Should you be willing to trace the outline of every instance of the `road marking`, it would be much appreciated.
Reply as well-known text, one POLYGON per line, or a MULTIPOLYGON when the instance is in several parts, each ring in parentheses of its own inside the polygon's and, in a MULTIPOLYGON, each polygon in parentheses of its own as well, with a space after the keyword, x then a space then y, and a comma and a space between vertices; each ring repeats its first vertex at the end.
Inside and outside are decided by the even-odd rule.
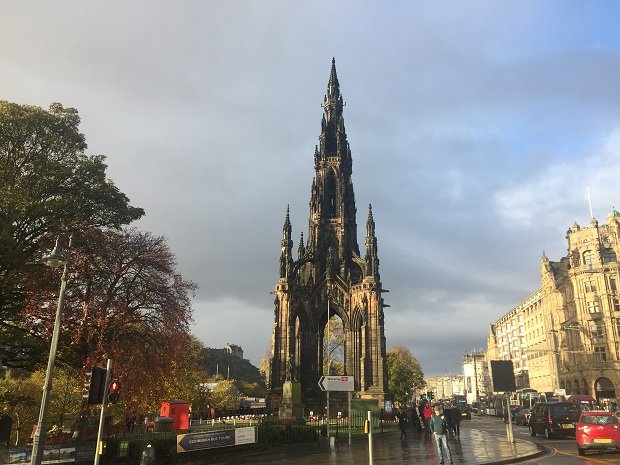
POLYGON ((578 453, 561 451, 555 448, 553 448, 554 452, 558 453, 563 455, 570 456, 591 462, 598 463, 604 465, 608 465, 612 463, 617 463, 617 459, 615 457, 613 462, 607 461, 609 460, 597 459, 593 458, 591 455, 583 456, 578 455, 578 453))

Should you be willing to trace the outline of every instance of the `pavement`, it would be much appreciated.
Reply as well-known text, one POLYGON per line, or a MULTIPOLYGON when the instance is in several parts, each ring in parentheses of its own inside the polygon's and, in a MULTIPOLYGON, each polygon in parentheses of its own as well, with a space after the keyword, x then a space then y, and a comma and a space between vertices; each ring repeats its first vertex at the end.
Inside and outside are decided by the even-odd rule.
MULTIPOLYGON (((342 434, 334 447, 329 447, 327 443, 308 445, 304 444, 274 449, 247 457, 239 456, 228 458, 222 457, 215 461, 220 465, 239 464, 307 465, 322 464, 347 465, 369 464, 368 442, 367 438, 355 438, 349 448, 347 436, 342 434)), ((545 449, 532 442, 517 439, 514 443, 509 443, 506 437, 486 432, 476 428, 468 422, 462 422, 460 437, 451 436, 448 441, 452 454, 453 464, 513 464, 545 454, 545 449)), ((424 431, 419 432, 409 427, 406 438, 400 439, 400 432, 389 432, 373 435, 373 465, 439 464, 440 460, 436 450, 434 439, 424 431)), ((446 465, 450 461, 446 458, 446 465)))

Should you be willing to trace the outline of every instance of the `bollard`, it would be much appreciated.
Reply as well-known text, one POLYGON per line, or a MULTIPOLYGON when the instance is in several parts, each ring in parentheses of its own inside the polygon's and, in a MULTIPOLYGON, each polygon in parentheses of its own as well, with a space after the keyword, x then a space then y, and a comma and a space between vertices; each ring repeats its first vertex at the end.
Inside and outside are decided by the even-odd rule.
POLYGON ((141 465, 155 465, 155 453, 154 448, 150 445, 152 444, 148 444, 142 453, 140 464, 141 465))

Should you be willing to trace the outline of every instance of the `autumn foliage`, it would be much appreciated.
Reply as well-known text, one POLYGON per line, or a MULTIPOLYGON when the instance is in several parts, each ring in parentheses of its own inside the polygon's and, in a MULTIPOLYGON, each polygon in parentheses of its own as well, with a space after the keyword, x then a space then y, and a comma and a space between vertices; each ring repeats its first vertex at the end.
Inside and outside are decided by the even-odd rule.
POLYGON ((58 236, 61 246, 67 244, 69 234, 73 237, 68 266, 69 271, 56 362, 57 366, 71 368, 80 378, 94 366, 105 366, 108 359, 112 359, 114 375, 121 380, 121 402, 114 408, 125 413, 154 412, 162 400, 189 398, 200 381, 199 359, 202 347, 189 333, 192 316, 191 299, 197 285, 184 279, 176 270, 176 258, 163 237, 127 226, 144 214, 142 209, 131 206, 128 199, 106 176, 105 156, 87 156, 85 138, 79 131, 79 117, 76 110, 53 104, 48 110, 0 101, 0 357, 5 365, 33 371, 45 367, 54 321, 62 269, 51 269, 41 263, 41 257, 51 249, 58 236))

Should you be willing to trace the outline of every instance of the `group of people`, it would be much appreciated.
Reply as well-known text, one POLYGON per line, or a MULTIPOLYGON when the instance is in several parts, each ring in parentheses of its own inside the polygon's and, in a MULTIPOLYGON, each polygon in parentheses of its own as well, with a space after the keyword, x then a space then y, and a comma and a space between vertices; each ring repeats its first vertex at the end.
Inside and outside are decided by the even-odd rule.
MULTIPOLYGON (((427 400, 422 400, 418 406, 418 410, 414 409, 410 412, 412 421, 414 425, 419 431, 426 430, 428 434, 432 434, 436 445, 441 464, 444 464, 445 457, 451 463, 453 463, 451 451, 447 440, 449 435, 453 435, 457 437, 460 435, 460 425, 461 417, 460 412, 456 405, 450 403, 443 406, 443 408, 439 405, 432 406, 427 400)), ((406 438, 406 430, 409 422, 407 412, 403 410, 397 414, 401 436, 401 439, 406 438)))

